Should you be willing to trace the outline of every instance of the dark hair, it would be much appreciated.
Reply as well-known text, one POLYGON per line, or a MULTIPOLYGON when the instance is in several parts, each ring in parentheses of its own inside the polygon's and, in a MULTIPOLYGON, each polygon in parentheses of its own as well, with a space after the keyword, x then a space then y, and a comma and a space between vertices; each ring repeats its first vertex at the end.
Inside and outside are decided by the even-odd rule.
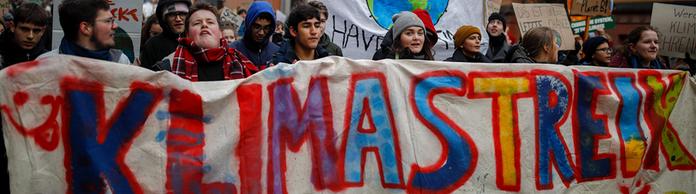
POLYGON ((300 22, 314 18, 318 20, 320 19, 320 15, 319 11, 315 8, 307 4, 303 3, 301 3, 296 6, 289 15, 286 23, 288 27, 297 30, 300 22))
POLYGON ((90 24, 94 24, 99 10, 104 10, 109 11, 110 7, 108 3, 104 0, 65 0, 60 4, 59 9, 60 24, 64 32, 64 36, 67 40, 74 41, 76 40, 80 25, 81 22, 86 22, 90 24))
POLYGON ((50 18, 48 14, 40 5, 33 3, 27 2, 29 3, 24 3, 20 6, 14 11, 14 22, 16 26, 19 23, 30 23, 39 26, 46 26, 50 18))
POLYGON ((151 38, 150 36, 150 32, 153 24, 159 24, 158 17, 157 19, 156 15, 153 15, 147 19, 142 28, 141 41, 141 48, 143 48, 146 42, 151 38))
POLYGON ((657 33, 659 39, 660 35, 659 31, 655 28, 651 26, 640 26, 631 31, 628 35, 625 42, 627 45, 630 44, 636 44, 640 39, 644 31, 653 31, 657 33))
POLYGON ((309 4, 309 5, 319 10, 320 14, 326 16, 328 19, 328 10, 327 8, 322 2, 318 1, 311 1, 307 3, 309 4))
POLYGON ((528 52, 528 56, 531 58, 538 56, 543 49, 544 46, 552 46, 555 36, 558 36, 560 34, 556 31, 548 27, 538 27, 530 30, 525 33, 521 40, 520 45, 528 52))
POLYGON ((403 56, 412 56, 416 55, 421 54, 425 56, 425 60, 434 60, 434 58, 432 50, 428 45, 430 45, 430 41, 424 34, 424 38, 423 47, 420 53, 411 53, 410 49, 405 48, 403 47, 405 46, 401 45, 400 37, 401 39, 401 34, 393 35, 399 37, 395 40, 394 40, 392 44, 391 49, 393 53, 389 53, 394 55, 394 60, 397 53, 399 55, 401 59, 404 59, 403 56))
POLYGON ((188 32, 190 19, 193 14, 198 11, 202 11, 203 10, 212 12, 214 14, 215 18, 218 23, 218 27, 221 28, 219 18, 220 16, 216 8, 211 5, 211 4, 200 1, 193 5, 190 10, 185 20, 185 25, 184 34, 185 36, 188 32))
POLYGON ((244 9, 238 9, 237 14, 238 15, 240 15, 244 13, 244 14, 248 12, 244 9))

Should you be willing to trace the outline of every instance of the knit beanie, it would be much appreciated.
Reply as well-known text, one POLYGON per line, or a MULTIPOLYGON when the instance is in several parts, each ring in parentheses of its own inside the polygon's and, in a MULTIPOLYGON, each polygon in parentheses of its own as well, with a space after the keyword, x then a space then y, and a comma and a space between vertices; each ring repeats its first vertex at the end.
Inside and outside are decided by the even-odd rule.
POLYGON ((422 9, 417 9, 412 12, 415 14, 421 19, 424 24, 425 28, 427 32, 427 38, 433 47, 438 40, 437 30, 436 32, 436 30, 429 13, 426 11, 422 9))
POLYGON ((497 12, 493 12, 489 17, 488 20, 489 24, 492 20, 500 20, 503 26, 503 30, 507 29, 506 28, 506 21, 504 17, 497 12))
POLYGON ((464 26, 459 27, 454 36, 454 40, 455 48, 460 48, 460 47, 470 35, 474 34, 478 34, 481 35, 481 33, 478 27, 468 25, 464 25, 464 26))
POLYGON ((596 36, 588 39, 583 43, 582 50, 585 55, 584 60, 590 61, 595 53, 598 46, 604 43, 608 43, 608 40, 605 38, 600 36, 596 36))
POLYGON ((419 27, 425 30, 425 29, 424 25, 422 21, 417 15, 412 12, 404 11, 392 17, 393 23, 392 31, 393 33, 393 40, 396 41, 400 38, 401 33, 407 29, 407 28, 412 27, 414 26, 419 27))

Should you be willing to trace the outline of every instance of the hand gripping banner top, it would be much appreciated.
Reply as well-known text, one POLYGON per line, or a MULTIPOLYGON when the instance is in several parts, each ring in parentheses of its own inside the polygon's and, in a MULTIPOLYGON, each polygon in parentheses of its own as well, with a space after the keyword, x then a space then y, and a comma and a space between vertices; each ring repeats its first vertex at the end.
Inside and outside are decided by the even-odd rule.
POLYGON ((167 72, 154 72, 138 67, 69 56, 56 56, 12 66, 0 72, 0 107, 13 193, 352 193, 497 193, 501 192, 548 193, 639 193, 695 192, 696 138, 696 81, 684 72, 533 64, 485 64, 398 60, 367 61, 334 57, 275 66, 244 80, 192 83, 167 72))

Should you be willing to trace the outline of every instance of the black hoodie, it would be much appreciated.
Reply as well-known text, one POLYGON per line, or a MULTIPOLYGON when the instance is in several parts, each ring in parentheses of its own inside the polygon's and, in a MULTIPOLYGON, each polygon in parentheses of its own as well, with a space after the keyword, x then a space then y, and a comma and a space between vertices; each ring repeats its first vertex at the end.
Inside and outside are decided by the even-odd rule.
POLYGON ((179 34, 174 33, 168 23, 165 16, 163 15, 164 11, 169 5, 180 2, 185 3, 190 7, 192 2, 189 0, 160 0, 157 5, 156 14, 160 25, 162 29, 162 33, 152 38, 145 43, 144 48, 141 48, 141 52, 140 56, 141 66, 155 71, 162 70, 157 66, 154 65, 165 57, 174 52, 178 44, 177 39, 179 36, 179 34))
POLYGON ((2 66, 0 69, 19 63, 34 60, 40 55, 48 51, 41 40, 33 49, 29 50, 22 49, 14 40, 14 35, 9 29, 4 31, 0 37, 0 45, 4 45, 0 47, 0 55, 2 55, 2 66))

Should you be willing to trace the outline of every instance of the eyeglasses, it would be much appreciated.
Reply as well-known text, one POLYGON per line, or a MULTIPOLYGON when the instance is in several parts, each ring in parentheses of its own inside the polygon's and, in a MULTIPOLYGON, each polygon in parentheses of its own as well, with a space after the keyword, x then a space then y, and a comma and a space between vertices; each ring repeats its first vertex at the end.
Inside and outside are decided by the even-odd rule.
POLYGON ((111 18, 103 19, 98 19, 94 21, 97 21, 102 22, 110 24, 114 24, 115 20, 112 16, 111 18))
POLYGON ((611 48, 604 48, 600 49, 596 49, 596 51, 608 53, 612 53, 613 51, 613 49, 611 48))
POLYGON ((258 31, 262 30, 267 33, 271 31, 272 30, 274 26, 270 25, 269 25, 262 26, 257 24, 252 24, 252 30, 255 32, 260 32, 258 31))

